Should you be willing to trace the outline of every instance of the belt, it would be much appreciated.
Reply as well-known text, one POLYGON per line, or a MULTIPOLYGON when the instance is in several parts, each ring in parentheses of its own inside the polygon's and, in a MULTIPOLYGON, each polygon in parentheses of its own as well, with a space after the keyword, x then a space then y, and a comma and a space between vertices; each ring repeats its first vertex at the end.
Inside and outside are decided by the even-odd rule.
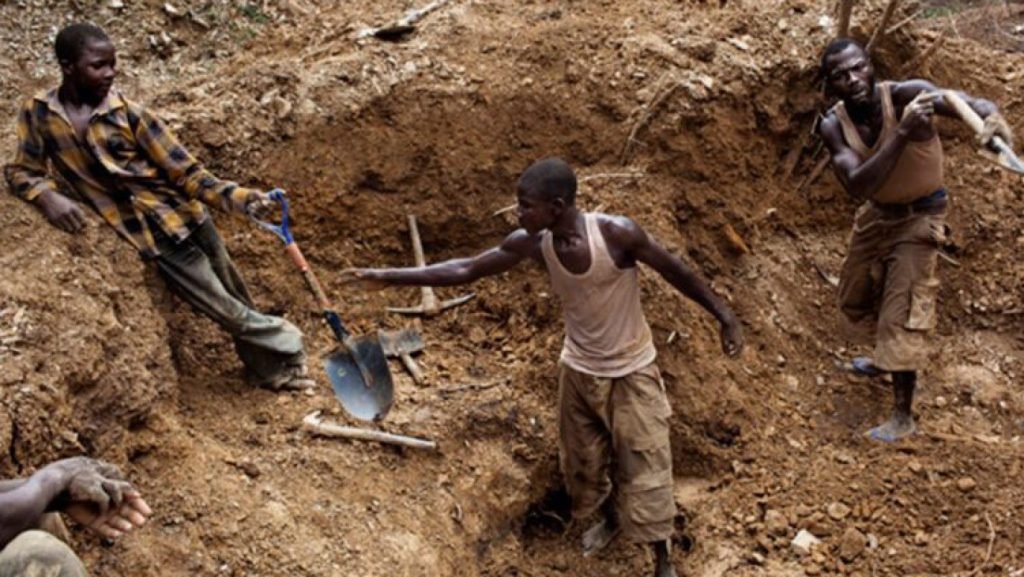
POLYGON ((920 213, 934 213, 944 209, 947 203, 948 197, 947 192, 943 187, 926 196, 906 204, 893 204, 879 203, 872 201, 873 206, 886 215, 890 217, 905 217, 920 213))

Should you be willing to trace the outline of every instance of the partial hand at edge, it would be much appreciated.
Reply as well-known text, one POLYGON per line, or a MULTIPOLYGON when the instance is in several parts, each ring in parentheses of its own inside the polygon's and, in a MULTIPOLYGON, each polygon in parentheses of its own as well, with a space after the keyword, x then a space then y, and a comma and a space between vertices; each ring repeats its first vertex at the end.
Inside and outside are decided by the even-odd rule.
POLYGON ((991 142, 994 137, 998 136, 1004 140, 1012 150, 1014 147, 1014 137, 1012 129, 1004 117, 996 111, 985 118, 982 130, 978 135, 978 142, 981 147, 992 149, 991 142))
POLYGON ((34 200, 34 204, 40 209, 52 225, 68 233, 76 233, 82 230, 86 224, 85 215, 78 203, 53 190, 47 190, 41 194, 34 200))
POLYGON ((720 327, 720 339, 723 352, 730 357, 736 357, 742 352, 744 345, 744 340, 741 325, 734 316, 721 322, 720 327))
POLYGON ((71 519, 109 539, 115 539, 144 525, 152 514, 152 510, 137 491, 130 489, 124 495, 123 504, 117 508, 111 508, 105 513, 100 513, 99 509, 93 502, 73 502, 64 511, 71 519))
POLYGON ((381 278, 377 269, 361 268, 352 268, 341 271, 340 276, 340 283, 358 290, 369 291, 374 291, 383 289, 388 287, 391 284, 381 278))

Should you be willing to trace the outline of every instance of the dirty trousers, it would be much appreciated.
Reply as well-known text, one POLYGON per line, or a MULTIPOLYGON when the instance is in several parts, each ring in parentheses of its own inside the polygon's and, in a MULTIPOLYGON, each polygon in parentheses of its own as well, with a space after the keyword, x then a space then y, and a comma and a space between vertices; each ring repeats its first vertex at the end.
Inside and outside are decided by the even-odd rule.
POLYGON ((282 318, 264 314, 256 311, 244 282, 232 262, 212 220, 208 219, 185 240, 177 243, 152 226, 160 255, 154 259, 162 277, 173 291, 227 331, 233 338, 237 354, 245 366, 247 380, 258 386, 274 386, 291 368, 304 362, 302 334, 296 326, 282 318))
POLYGON ((860 207, 856 214, 847 256, 841 272, 839 290, 839 306, 845 318, 848 335, 855 340, 875 346, 873 361, 876 366, 887 371, 915 371, 924 367, 927 355, 926 341, 937 321, 936 302, 940 282, 937 276, 937 253, 947 239, 946 206, 915 210, 908 207, 895 213, 881 208, 869 201, 860 207))
POLYGON ((66 530, 57 513, 46 514, 40 528, 23 532, 10 542, 0 552, 0 577, 86 577, 87 573, 81 561, 62 539, 66 538, 66 530))
POLYGON ((673 492, 672 459, 669 437, 669 419, 671 411, 657 365, 653 364, 621 378, 601 378, 579 372, 561 363, 559 379, 559 444, 560 464, 572 505, 574 518, 583 519, 593 514, 608 499, 612 499, 624 538, 633 543, 651 542, 669 539, 673 532, 676 509, 673 492))

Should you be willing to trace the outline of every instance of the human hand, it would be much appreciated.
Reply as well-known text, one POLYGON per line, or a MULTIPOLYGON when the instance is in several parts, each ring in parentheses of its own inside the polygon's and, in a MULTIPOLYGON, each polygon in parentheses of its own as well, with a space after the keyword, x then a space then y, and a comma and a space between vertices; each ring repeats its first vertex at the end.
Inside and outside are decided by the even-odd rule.
POLYGON ((351 268, 342 270, 340 280, 341 284, 350 286, 356 289, 366 291, 371 291, 380 290, 389 286, 391 284, 383 279, 379 270, 366 268, 351 268))
POLYGON ((934 114, 934 102, 942 96, 937 92, 932 92, 922 91, 905 107, 903 113, 899 126, 900 130, 907 134, 931 126, 932 119, 934 114))
POLYGON ((101 514, 99 509, 93 502, 72 502, 64 511, 71 519, 109 539, 115 539, 135 529, 143 526, 152 514, 152 510, 136 490, 130 489, 124 493, 124 499, 122 505, 117 508, 110 508, 105 514, 101 514))
POLYGON ((1013 131, 1003 116, 997 112, 993 112, 984 119, 984 124, 981 131, 978 136, 978 142, 981 147, 995 150, 992 145, 992 141, 995 136, 999 136, 1012 149, 1014 146, 1014 140, 1013 131))
POLYGON ((743 348, 744 344, 741 325, 733 314, 720 322, 720 339, 723 352, 730 357, 735 357, 739 355, 743 348))
POLYGON ((246 214, 259 220, 266 220, 268 216, 272 213, 277 204, 271 197, 270 193, 257 190, 253 190, 248 195, 245 202, 245 210, 246 214))
POLYGON ((77 233, 85 227, 86 222, 84 214, 79 204, 61 194, 51 190, 46 190, 33 201, 43 213, 51 224, 68 233, 77 233))

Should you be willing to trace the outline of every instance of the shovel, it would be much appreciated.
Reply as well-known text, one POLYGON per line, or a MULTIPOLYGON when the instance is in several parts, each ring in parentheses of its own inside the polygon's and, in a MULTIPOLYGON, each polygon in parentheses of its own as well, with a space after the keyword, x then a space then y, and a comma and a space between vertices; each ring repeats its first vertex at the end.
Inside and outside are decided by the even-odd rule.
MULTIPOLYGON (((1019 174, 1024 174, 1024 164, 1005 141, 1000 136, 993 136, 991 143, 996 152, 984 151, 981 153, 1003 168, 1019 174)), ((972 130, 979 134, 983 131, 984 122, 976 112, 954 92, 949 90, 941 92, 945 98, 972 130)))
POLYGON ((386 415, 393 403, 393 385, 385 354, 378 339, 370 336, 354 337, 348 332, 337 313, 333 309, 320 284, 294 240, 289 229, 288 203, 283 190, 275 189, 269 193, 271 199, 281 206, 281 221, 279 225, 259 220, 255 216, 249 215, 260 227, 273 233, 285 243, 285 250, 295 265, 301 272, 308 287, 318 301, 325 319, 339 343, 339 347, 324 360, 324 366, 336 396, 346 410, 355 418, 370 421, 379 421, 386 415))
POLYGON ((416 384, 421 386, 425 383, 423 375, 412 355, 423 350, 424 344, 421 335, 414 330, 406 329, 398 331, 378 331, 379 340, 386 356, 391 357, 399 357, 416 384))

